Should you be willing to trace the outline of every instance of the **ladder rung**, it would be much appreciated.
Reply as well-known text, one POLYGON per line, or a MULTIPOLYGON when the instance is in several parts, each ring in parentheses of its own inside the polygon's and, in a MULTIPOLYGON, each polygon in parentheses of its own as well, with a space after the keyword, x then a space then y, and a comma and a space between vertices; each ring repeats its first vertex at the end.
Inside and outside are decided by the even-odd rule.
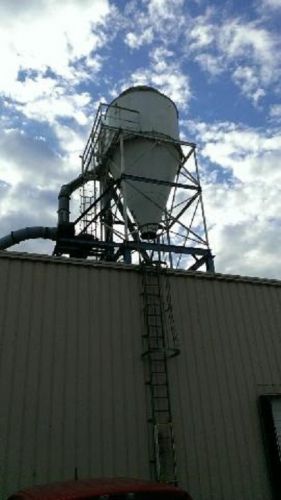
POLYGON ((149 341, 154 342, 159 342, 159 344, 161 340, 162 344, 164 340, 163 337, 160 337, 147 335, 143 334, 145 335, 142 335, 142 337, 147 339, 148 343, 149 341))
MULTIPOLYGON (((142 356, 153 355, 157 354, 161 354, 161 355, 165 354, 163 349, 160 350, 160 347, 152 347, 151 345, 150 349, 148 346, 148 350, 144 351, 142 354, 142 356)), ((158 363, 163 363, 165 360, 165 358, 151 358, 151 362, 158 363)))
POLYGON ((159 325, 148 325, 150 326, 149 330, 151 330, 147 333, 142 334, 142 337, 146 337, 152 339, 156 338, 164 340, 165 338, 165 336, 161 334, 162 335, 158 334, 159 332, 159 325))
POLYGON ((164 340, 163 336, 155 336, 147 335, 148 338, 152 340, 157 340, 155 339, 160 340, 164 340))
POLYGON ((168 385, 167 383, 159 384, 153 383, 152 381, 148 381, 144 383, 147 385, 150 385, 152 390, 155 389, 160 390, 160 388, 164 388, 165 387, 167 391, 167 395, 168 393, 168 385))
POLYGON ((159 339, 160 341, 160 338, 163 342, 164 344, 164 340, 165 340, 163 336, 161 336, 157 335, 157 331, 150 329, 153 330, 149 333, 151 334, 148 334, 147 338, 152 340, 155 339, 159 339), (156 333, 156 335, 152 335, 154 334, 156 333))

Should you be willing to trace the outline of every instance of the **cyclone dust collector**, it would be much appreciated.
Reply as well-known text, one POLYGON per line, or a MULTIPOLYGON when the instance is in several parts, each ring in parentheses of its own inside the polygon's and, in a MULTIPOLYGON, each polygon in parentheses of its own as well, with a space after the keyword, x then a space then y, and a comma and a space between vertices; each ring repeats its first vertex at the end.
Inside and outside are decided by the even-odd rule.
POLYGON ((100 104, 93 127, 82 157, 81 214, 75 222, 75 233, 70 237, 70 229, 61 216, 60 238, 54 251, 58 255, 66 254, 80 256, 88 256, 100 260, 135 262, 152 262, 156 260, 166 262, 169 267, 182 267, 196 270, 205 265, 207 270, 213 271, 213 260, 209 246, 196 155, 196 145, 179 139, 178 112, 172 100, 155 89, 144 86, 130 88, 121 93, 111 104, 100 104))

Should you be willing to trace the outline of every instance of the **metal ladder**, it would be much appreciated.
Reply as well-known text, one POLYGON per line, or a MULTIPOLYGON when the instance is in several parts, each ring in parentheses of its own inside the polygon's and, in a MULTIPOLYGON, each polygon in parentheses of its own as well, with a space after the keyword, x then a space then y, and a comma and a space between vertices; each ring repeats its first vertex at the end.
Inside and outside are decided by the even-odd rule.
POLYGON ((92 219, 95 214, 94 208, 85 214, 84 214, 86 210, 90 207, 95 199, 96 195, 95 190, 95 186, 91 189, 84 184, 80 190, 80 213, 84 215, 80 222, 80 231, 86 230, 87 234, 91 234, 91 235, 96 237, 96 230, 95 226, 91 224, 92 219))
POLYGON ((159 265, 153 266, 144 263, 141 267, 142 271, 142 281, 145 325, 146 329, 143 335, 143 352, 142 356, 145 363, 145 377, 149 410, 150 438, 150 462, 152 466, 154 479, 177 485, 177 471, 175 441, 172 416, 168 371, 169 358, 179 355, 179 351, 175 334, 169 286, 167 286, 168 280, 163 269, 159 265))

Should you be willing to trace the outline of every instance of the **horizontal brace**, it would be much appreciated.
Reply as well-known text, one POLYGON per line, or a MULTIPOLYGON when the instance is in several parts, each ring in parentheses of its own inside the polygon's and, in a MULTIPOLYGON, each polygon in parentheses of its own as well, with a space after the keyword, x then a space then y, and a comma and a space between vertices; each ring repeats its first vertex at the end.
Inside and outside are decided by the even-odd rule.
POLYGON ((188 247, 173 245, 169 245, 158 243, 136 242, 130 241, 125 243, 113 242, 105 242, 97 240, 87 240, 80 238, 62 238, 57 241, 58 245, 68 247, 72 249, 82 246, 93 248, 107 248, 111 247, 116 248, 120 248, 139 251, 144 250, 153 250, 163 252, 170 252, 189 255, 195 255, 202 256, 211 257, 211 253, 209 249, 200 248, 192 247, 188 247))
POLYGON ((191 184, 187 185, 185 184, 167 181, 157 179, 138 176, 133 175, 129 174, 122 174, 121 176, 121 180, 125 180, 127 179, 139 182, 143 182, 148 183, 163 185, 180 188, 194 190, 201 192, 201 187, 197 185, 195 186, 191 184))

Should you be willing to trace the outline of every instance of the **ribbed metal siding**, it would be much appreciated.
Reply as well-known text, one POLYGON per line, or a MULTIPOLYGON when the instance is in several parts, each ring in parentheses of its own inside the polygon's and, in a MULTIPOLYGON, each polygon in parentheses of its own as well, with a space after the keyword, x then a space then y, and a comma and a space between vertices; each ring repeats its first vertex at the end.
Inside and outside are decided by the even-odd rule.
POLYGON ((172 279, 175 317, 181 336, 182 353, 172 367, 174 417, 176 421, 180 479, 187 485, 196 500, 217 499, 270 500, 271 495, 261 431, 258 407, 258 395, 270 392, 281 393, 281 287, 253 283, 182 277, 172 279))
MULTIPOLYGON (((142 311, 140 277, 134 269, 107 265, 97 266, 86 263, 7 255, 0 258, 0 345, 0 456, 2 497, 19 487, 35 483, 74 477, 76 467, 79 477, 106 475, 149 477, 145 392, 141 355, 142 311)), ((195 500, 269 500, 271 496, 258 409, 258 396, 267 393, 281 393, 281 286, 276 283, 178 273, 170 275, 174 315, 181 345, 181 355, 169 362, 180 484, 189 490, 195 500)))
POLYGON ((97 476, 120 476, 149 477, 149 464, 146 440, 147 433, 144 394, 143 366, 140 356, 141 348, 141 313, 137 298, 139 294, 138 283, 134 273, 88 267, 5 258, 0 261, 1 287, 1 298, 0 433, 0 453, 2 498, 12 491, 22 486, 61 479, 74 478, 77 467, 78 477, 97 476))

